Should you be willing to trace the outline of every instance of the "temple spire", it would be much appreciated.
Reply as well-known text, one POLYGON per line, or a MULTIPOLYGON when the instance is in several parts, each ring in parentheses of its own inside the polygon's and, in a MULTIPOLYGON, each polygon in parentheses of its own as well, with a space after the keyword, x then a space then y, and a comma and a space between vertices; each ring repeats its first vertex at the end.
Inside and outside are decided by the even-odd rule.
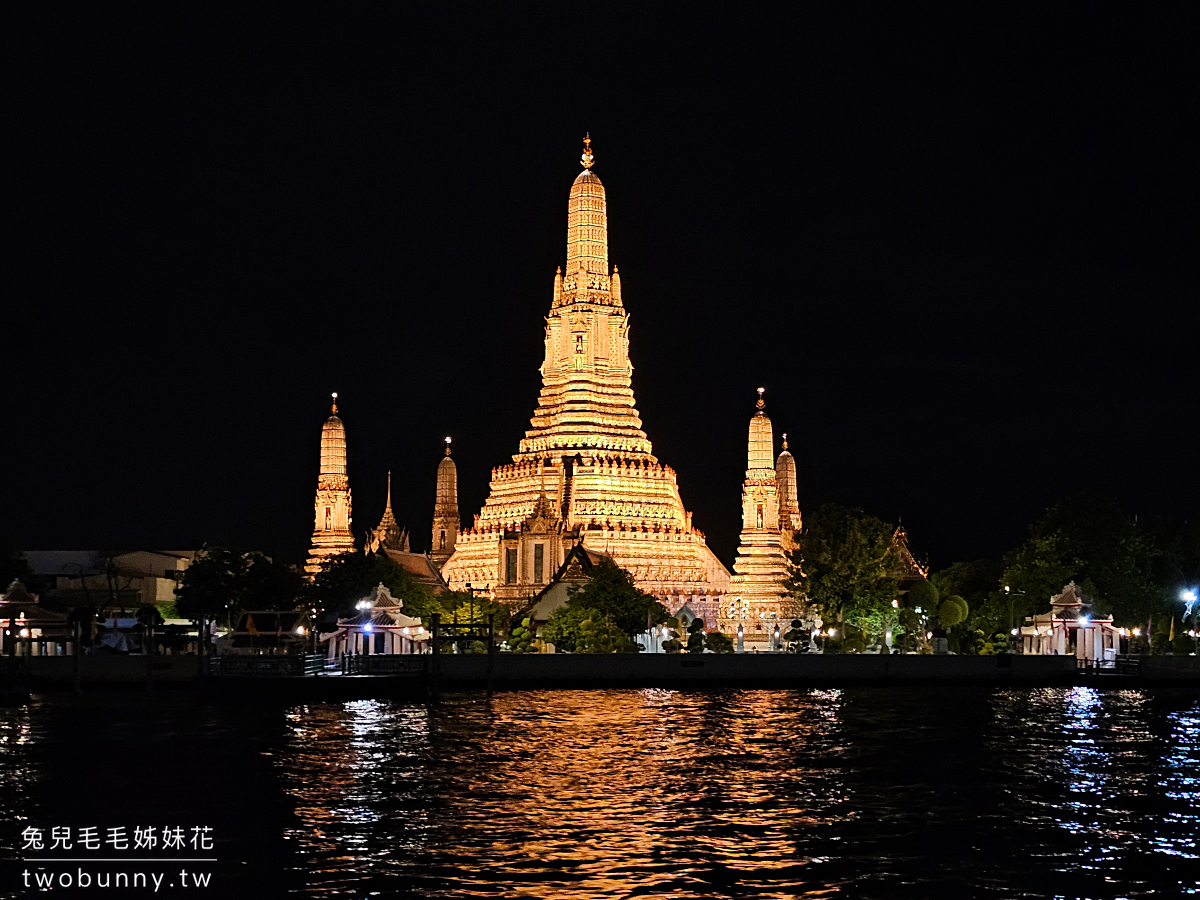
POLYGON ((448 435, 445 439, 444 455, 437 468, 435 506, 432 524, 432 540, 430 557, 435 566, 440 569, 454 552, 460 521, 457 496, 457 467, 451 456, 451 439, 448 435))
POLYGON ((594 161, 589 136, 585 141, 585 149, 581 159, 584 169, 575 179, 569 195, 568 218, 567 262, 564 274, 567 280, 574 280, 574 292, 586 295, 589 289, 595 289, 601 280, 606 284, 610 275, 607 242, 606 198, 603 184, 592 168, 594 161))
POLYGON ((320 460, 317 489, 314 504, 314 531, 306 571, 311 576, 320 571, 322 562, 327 558, 354 551, 354 543, 351 530, 352 516, 351 493, 348 482, 346 430, 343 422, 337 415, 337 393, 332 395, 331 414, 323 425, 320 444, 320 460))

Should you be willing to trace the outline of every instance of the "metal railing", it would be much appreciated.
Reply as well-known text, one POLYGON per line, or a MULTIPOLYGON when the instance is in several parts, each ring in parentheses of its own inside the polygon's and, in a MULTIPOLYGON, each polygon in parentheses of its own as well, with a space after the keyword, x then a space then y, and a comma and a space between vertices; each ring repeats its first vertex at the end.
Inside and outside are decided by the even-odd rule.
POLYGON ((347 656, 344 671, 349 674, 405 676, 415 676, 424 674, 428 668, 428 654, 372 654, 347 656))
POLYGON ((221 656, 210 658, 210 672, 215 675, 232 676, 254 676, 297 677, 322 673, 325 669, 325 657, 319 654, 297 655, 252 655, 226 654, 221 656))

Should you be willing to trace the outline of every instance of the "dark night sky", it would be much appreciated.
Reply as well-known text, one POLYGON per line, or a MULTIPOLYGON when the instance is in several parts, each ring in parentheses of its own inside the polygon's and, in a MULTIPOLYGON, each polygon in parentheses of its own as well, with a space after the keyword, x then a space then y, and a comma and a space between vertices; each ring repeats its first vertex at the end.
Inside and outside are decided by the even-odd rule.
POLYGON ((535 404, 553 272, 564 259, 566 203, 583 133, 590 130, 609 202, 610 254, 622 274, 639 408, 658 457, 676 469, 684 501, 727 564, 735 551, 747 420, 762 383, 777 431, 789 431, 800 466, 802 507, 841 501, 907 524, 915 551, 936 566, 1009 549, 1050 502, 1083 488, 1115 495, 1129 512, 1183 518, 1196 516, 1196 157, 1198 34, 1164 8, 1130 7, 1110 18, 1085 3, 986 15, 966 4, 938 12, 852 6, 839 18, 779 18, 741 6, 734 16, 698 5, 435 5, 379 21, 297 13, 219 18, 193 4, 184 18, 80 18, 78 6, 8 12, 11 247, 4 295, 8 497, 4 528, 26 548, 185 548, 198 539, 302 559, 311 529, 319 434, 330 390, 341 392, 358 532, 379 521, 387 469, 393 469, 396 514, 426 550, 441 436, 454 435, 464 522, 482 505, 491 468, 510 460, 535 404))

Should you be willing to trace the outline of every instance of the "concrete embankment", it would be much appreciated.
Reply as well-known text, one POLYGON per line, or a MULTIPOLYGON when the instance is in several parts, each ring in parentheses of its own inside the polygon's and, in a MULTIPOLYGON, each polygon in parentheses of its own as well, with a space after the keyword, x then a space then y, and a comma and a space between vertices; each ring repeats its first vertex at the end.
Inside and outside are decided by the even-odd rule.
MULTIPOLYGON (((753 655, 643 655, 495 654, 491 681, 496 690, 547 688, 839 687, 860 684, 1008 684, 1028 686, 1080 683, 1129 687, 1159 684, 1200 684, 1200 657, 1169 656, 1141 658, 1138 672, 1121 675, 1079 672, 1074 657, 1002 655, 997 656, 753 655)), ((451 690, 483 688, 488 682, 488 658, 484 655, 443 655, 437 661, 439 674, 432 684, 428 672, 434 660, 424 656, 425 672, 408 675, 326 675, 301 677, 245 676, 212 676, 204 680, 207 689, 223 694, 256 694, 277 691, 312 699, 347 697, 425 695, 430 689, 451 690)), ((144 689, 148 681, 145 657, 84 657, 79 660, 79 683, 84 691, 109 688, 144 689)), ((196 656, 156 657, 152 663, 153 689, 196 688, 200 683, 196 656)), ((26 676, 35 690, 70 690, 75 683, 74 659, 48 657, 30 659, 26 676)))
MULTIPOLYGON (((498 689, 537 687, 581 687, 832 686, 867 683, 994 683, 1057 684, 1070 682, 1075 677, 1076 661, 1071 657, 854 655, 730 654, 676 655, 515 655, 505 654, 494 657, 493 682, 498 689)), ((481 685, 487 681, 487 658, 483 656, 447 656, 440 659, 440 680, 443 687, 481 685)))

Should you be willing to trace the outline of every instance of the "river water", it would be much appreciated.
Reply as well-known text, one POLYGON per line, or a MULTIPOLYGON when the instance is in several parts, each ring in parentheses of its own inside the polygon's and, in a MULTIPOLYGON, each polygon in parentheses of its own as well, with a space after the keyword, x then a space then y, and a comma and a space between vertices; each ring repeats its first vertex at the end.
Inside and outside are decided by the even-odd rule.
POLYGON ((1183 691, 907 687, 831 690, 553 691, 448 697, 437 705, 368 700, 297 706, 263 702, 204 703, 185 696, 44 697, 22 708, 0 709, 0 790, 4 795, 6 888, 17 886, 22 830, 32 826, 204 825, 215 829, 213 896, 421 897, 1090 897, 1176 896, 1200 891, 1200 693, 1183 691))

